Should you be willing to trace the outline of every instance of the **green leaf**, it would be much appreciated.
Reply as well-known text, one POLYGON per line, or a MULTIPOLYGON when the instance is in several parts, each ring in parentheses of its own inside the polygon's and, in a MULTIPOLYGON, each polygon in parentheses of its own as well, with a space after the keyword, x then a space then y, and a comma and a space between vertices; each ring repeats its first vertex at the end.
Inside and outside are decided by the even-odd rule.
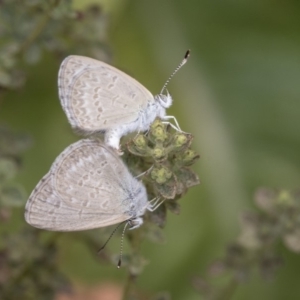
POLYGON ((154 182, 155 187, 157 191, 163 198, 170 199, 174 199, 174 198, 176 194, 176 190, 177 182, 175 177, 173 175, 168 181, 162 184, 160 184, 156 182, 154 182))
POLYGON ((157 243, 161 244, 165 242, 165 238, 163 230, 155 225, 150 223, 148 223, 145 230, 145 236, 151 241, 155 243, 157 243))
POLYGON ((162 228, 165 226, 166 220, 166 209, 165 205, 160 205, 157 209, 149 214, 149 219, 155 224, 162 228))
POLYGON ((198 175, 194 172, 188 168, 185 168, 183 167, 176 171, 177 182, 177 189, 176 193, 178 194, 182 194, 187 191, 185 190, 188 188, 199 184, 200 182, 198 175))
POLYGON ((169 211, 170 210, 173 213, 177 215, 181 214, 180 213, 181 208, 179 203, 177 201, 171 200, 170 201, 166 201, 165 204, 165 205, 169 211))

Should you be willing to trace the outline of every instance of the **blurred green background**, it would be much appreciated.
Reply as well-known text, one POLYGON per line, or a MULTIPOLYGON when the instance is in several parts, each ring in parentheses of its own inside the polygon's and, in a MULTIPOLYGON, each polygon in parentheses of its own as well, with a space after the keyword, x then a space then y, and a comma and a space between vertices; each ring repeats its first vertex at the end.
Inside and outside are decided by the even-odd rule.
MULTIPOLYGON (((202 155, 194 170, 200 175, 201 185, 193 188, 181 201, 182 210, 179 216, 169 214, 165 232, 166 243, 161 245, 144 242, 141 251, 150 262, 136 282, 141 290, 152 292, 169 290, 173 299, 202 299, 191 286, 191 279, 194 275, 203 273, 210 262, 222 255, 227 244, 236 237, 239 231, 238 220, 239 212, 244 209, 254 209, 253 196, 256 189, 261 186, 288 188, 299 188, 300 176, 300 140, 299 136, 300 122, 300 1, 281 1, 251 0, 239 1, 178 0, 90 1, 76 0, 73 5, 79 9, 90 3, 102 3, 109 19, 108 43, 112 51, 112 64, 133 76, 154 94, 159 93, 165 81, 179 63, 187 49, 191 49, 191 56, 188 62, 167 87, 175 101, 167 113, 176 117, 182 129, 194 135, 193 148, 202 155)), ((16 130, 29 132, 34 140, 34 146, 25 153, 22 172, 17 178, 26 188, 28 195, 48 169, 57 155, 79 136, 73 134, 59 103, 57 92, 57 73, 61 62, 44 52, 42 61, 26 70, 30 76, 24 89, 7 93, 2 101, 0 119, 16 130)), ((126 276, 125 271, 113 267, 96 264, 94 258, 84 245, 75 241, 73 233, 66 233, 58 240, 61 246, 60 261, 62 270, 76 282, 94 284, 115 279, 121 284, 126 276)), ((239 287, 233 299, 300 299, 300 257, 281 247, 286 264, 277 273, 274 281, 264 282, 257 273, 247 282, 239 287)), ((118 240, 110 246, 118 253, 118 240)), ((23 218, 23 208, 17 217, 23 218)))

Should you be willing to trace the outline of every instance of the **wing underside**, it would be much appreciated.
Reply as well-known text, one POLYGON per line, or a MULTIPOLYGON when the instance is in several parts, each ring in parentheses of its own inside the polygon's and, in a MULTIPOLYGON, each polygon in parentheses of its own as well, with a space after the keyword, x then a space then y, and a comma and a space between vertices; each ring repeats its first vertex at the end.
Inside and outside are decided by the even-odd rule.
POLYGON ((149 102, 154 100, 153 95, 144 87, 134 79, 121 71, 105 63, 90 58, 79 56, 70 56, 65 59, 61 65, 59 73, 59 93, 62 106, 72 126, 83 131, 92 132, 109 129, 136 121, 139 117, 140 111, 144 110, 149 102))
POLYGON ((26 205, 25 212, 25 218, 28 223, 35 227, 55 231, 71 231, 84 230, 107 226, 125 221, 129 218, 123 214, 118 214, 112 213, 87 210, 83 207, 74 207, 68 205, 54 189, 51 183, 51 174, 45 175, 31 195, 26 205))
POLYGON ((130 219, 130 215, 128 212, 128 205, 130 204, 131 182, 133 178, 126 167, 118 156, 106 146, 97 140, 85 139, 73 144, 68 147, 57 157, 50 170, 40 181, 30 196, 26 206, 25 218, 28 223, 36 227, 57 231, 72 231, 89 229, 111 225, 130 219))

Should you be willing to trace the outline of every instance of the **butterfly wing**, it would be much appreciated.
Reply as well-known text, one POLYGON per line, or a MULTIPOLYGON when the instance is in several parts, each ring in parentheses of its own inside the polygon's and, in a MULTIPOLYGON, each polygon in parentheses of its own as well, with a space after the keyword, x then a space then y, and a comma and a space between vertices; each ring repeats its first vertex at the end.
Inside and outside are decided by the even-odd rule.
POLYGON ((56 231, 72 231, 89 229, 106 226, 122 222, 130 218, 128 211, 129 203, 129 194, 131 189, 131 185, 134 179, 120 158, 111 150, 99 141, 86 139, 73 144, 66 148, 57 158, 53 164, 48 174, 44 176, 30 196, 25 208, 25 218, 28 223, 36 227, 56 231))
POLYGON ((118 215, 86 211, 77 207, 70 207, 67 202, 66 204, 53 187, 51 181, 51 173, 44 176, 35 189, 28 200, 25 209, 25 220, 31 225, 38 228, 54 231, 71 231, 84 230, 107 226, 125 221, 127 218, 123 215, 118 215))
POLYGON ((103 62, 91 58, 80 56, 68 56, 62 63, 60 68, 58 77, 59 95, 62 106, 67 116, 69 121, 73 127, 87 133, 104 130, 131 123, 139 118, 139 112, 144 109, 150 101, 154 101, 153 95, 147 89, 134 79, 121 71, 103 62))

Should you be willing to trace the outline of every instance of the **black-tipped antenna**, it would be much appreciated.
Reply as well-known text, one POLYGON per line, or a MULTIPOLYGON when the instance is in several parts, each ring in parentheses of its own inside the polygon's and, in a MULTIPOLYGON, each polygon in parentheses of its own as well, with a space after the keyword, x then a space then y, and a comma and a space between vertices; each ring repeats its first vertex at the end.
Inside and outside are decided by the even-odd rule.
POLYGON ((162 89, 160 94, 162 94, 166 88, 172 78, 179 70, 187 61, 190 54, 190 50, 187 50, 186 54, 185 54, 184 58, 178 66, 167 80, 164 85, 162 89))
POLYGON ((117 225, 117 226, 113 231, 102 247, 99 249, 97 253, 99 254, 105 247, 108 243, 117 230, 123 222, 117 225))
POLYGON ((121 267, 123 252, 123 246, 125 231, 129 223, 130 222, 127 222, 124 227, 121 238, 120 250, 120 254, 118 263, 117 267, 119 268, 121 267))

